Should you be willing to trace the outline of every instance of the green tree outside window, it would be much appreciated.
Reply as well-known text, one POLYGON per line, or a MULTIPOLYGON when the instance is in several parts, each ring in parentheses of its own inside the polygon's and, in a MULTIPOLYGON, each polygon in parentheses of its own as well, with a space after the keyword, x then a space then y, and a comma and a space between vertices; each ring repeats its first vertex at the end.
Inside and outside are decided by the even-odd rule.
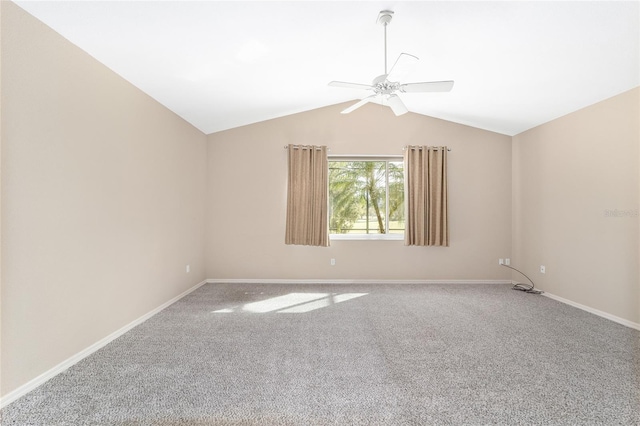
POLYGON ((361 161, 335 161, 329 160, 329 169, 330 234, 377 234, 404 233, 404 184, 403 165, 402 161, 381 160, 361 161))

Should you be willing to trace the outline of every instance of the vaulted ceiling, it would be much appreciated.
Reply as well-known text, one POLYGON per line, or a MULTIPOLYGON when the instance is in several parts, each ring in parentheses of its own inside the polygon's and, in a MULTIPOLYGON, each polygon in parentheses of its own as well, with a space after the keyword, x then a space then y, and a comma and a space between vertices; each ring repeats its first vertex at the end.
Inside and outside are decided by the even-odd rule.
POLYGON ((367 84, 384 72, 384 28, 375 21, 381 9, 395 11, 387 30, 389 68, 402 51, 420 58, 404 82, 456 80, 451 93, 406 93, 400 95, 410 111, 509 135, 513 135, 640 85, 640 9, 638 1, 555 2, 363 1, 352 2, 272 1, 174 1, 73 1, 15 1, 18 5, 206 134, 368 96, 368 91, 330 87, 326 84, 332 79, 367 84))

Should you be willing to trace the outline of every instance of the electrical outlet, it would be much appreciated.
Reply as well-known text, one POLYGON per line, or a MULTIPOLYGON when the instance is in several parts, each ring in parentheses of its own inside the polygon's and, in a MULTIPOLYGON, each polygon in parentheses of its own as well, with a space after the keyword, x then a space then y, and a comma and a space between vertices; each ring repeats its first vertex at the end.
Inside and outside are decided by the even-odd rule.
POLYGON ((546 272, 546 267, 544 265, 540 265, 540 273, 545 274, 546 272))
POLYGON ((505 265, 510 265, 510 258, 506 258, 505 261, 505 265))
POLYGON ((504 259, 500 258, 498 263, 500 264, 498 265, 504 265, 504 259))
POLYGON ((190 273, 190 265, 186 265, 186 273, 190 273))
POLYGON ((331 266, 335 266, 336 264, 336 260, 335 258, 331 258, 330 260, 330 264, 331 266))

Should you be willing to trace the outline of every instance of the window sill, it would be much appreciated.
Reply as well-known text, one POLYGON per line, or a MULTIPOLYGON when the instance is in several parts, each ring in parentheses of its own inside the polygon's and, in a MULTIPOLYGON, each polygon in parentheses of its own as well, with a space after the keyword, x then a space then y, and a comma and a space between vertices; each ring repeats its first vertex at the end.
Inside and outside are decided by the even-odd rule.
POLYGON ((330 240, 376 240, 399 241, 404 241, 404 234, 330 234, 330 240))

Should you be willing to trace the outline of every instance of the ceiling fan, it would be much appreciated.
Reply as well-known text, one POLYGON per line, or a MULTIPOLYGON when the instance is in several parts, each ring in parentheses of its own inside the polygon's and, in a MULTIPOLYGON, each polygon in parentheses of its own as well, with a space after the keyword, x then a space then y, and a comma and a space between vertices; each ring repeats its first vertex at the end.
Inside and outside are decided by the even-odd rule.
POLYGON ((374 79, 371 85, 336 81, 331 81, 328 86, 356 89, 361 89, 373 91, 372 95, 366 97, 342 111, 341 114, 347 114, 369 102, 373 102, 390 107, 397 117, 409 111, 396 93, 435 92, 449 92, 452 88, 455 81, 442 81, 407 83, 399 83, 418 61, 418 57, 405 53, 401 53, 389 72, 387 72, 387 26, 391 21, 394 11, 384 10, 379 13, 377 22, 384 26, 384 48, 385 72, 374 79))

